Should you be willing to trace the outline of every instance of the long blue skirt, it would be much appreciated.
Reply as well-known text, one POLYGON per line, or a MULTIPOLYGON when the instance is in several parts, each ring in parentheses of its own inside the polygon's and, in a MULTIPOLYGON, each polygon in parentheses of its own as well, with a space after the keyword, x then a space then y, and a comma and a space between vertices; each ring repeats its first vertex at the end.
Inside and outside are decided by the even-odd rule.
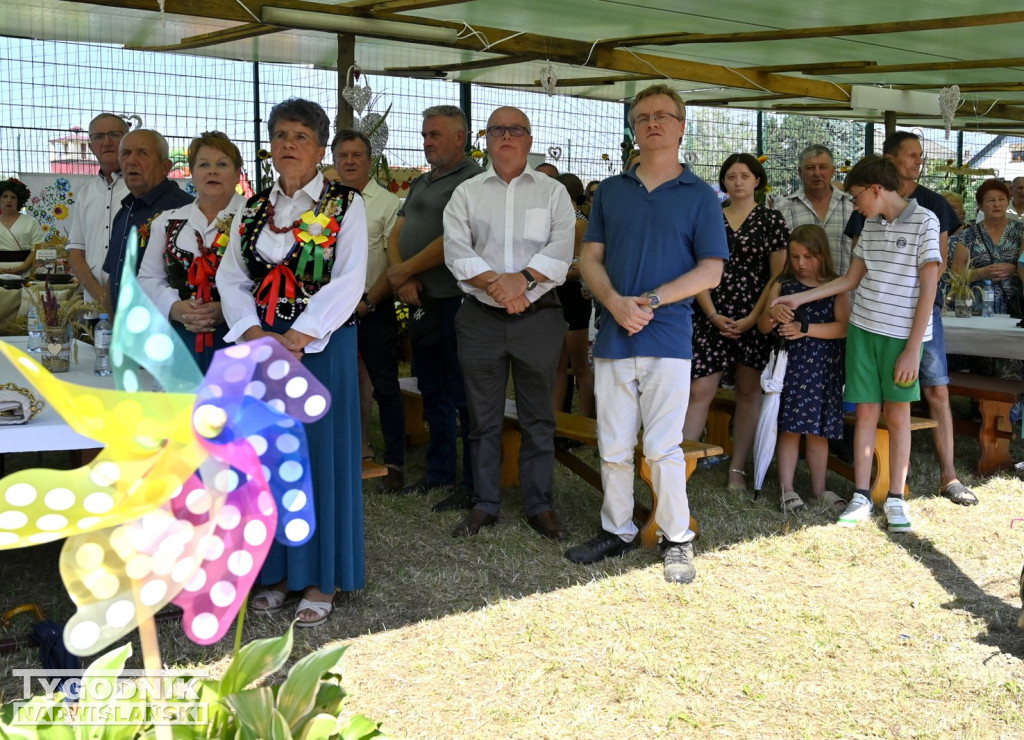
POLYGON ((180 322, 171 321, 172 327, 183 341, 195 360, 201 372, 205 374, 211 363, 215 352, 228 346, 225 337, 228 329, 227 324, 223 323, 215 328, 213 335, 214 339, 212 347, 208 347, 200 352, 196 352, 196 333, 188 330, 180 322))
MULTIPOLYGON (((365 575, 361 456, 361 431, 357 363, 357 328, 352 326, 335 330, 323 352, 306 354, 303 361, 309 371, 327 387, 331 395, 330 409, 322 419, 306 427, 312 470, 313 495, 316 508, 316 529, 310 540, 300 547, 284 546, 274 541, 259 577, 260 584, 272 585, 287 579, 289 590, 301 590, 313 585, 329 595, 336 589, 351 591, 364 588, 365 575)), ((284 333, 288 325, 279 319, 268 330, 284 333)))

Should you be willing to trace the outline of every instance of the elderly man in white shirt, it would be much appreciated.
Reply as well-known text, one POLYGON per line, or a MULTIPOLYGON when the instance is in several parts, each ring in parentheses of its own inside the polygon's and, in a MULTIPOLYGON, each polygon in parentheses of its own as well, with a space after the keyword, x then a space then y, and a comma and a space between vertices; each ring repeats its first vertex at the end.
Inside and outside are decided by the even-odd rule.
POLYGON ((385 447, 383 459, 389 473, 380 483, 382 490, 397 491, 404 486, 405 438, 405 417, 403 397, 399 382, 398 325, 393 296, 387 275, 388 260, 386 247, 397 218, 400 202, 396 196, 382 187, 371 177, 372 153, 371 143, 364 133, 353 129, 340 129, 331 143, 333 160, 341 183, 361 191, 369 233, 367 270, 363 296, 357 306, 361 407, 364 459, 368 453, 368 432, 371 409, 369 397, 370 389, 378 405, 380 422, 385 447))
POLYGON ((129 193, 121 175, 118 155, 120 140, 128 130, 128 125, 122 118, 110 113, 101 113, 90 122, 88 130, 89 148, 97 159, 100 167, 96 176, 78 190, 67 248, 71 270, 85 291, 87 300, 103 301, 105 279, 102 267, 106 257, 112 221, 121 207, 121 202, 129 193))
POLYGON ((568 535, 552 508, 555 421, 551 397, 556 368, 566 327, 554 287, 563 283, 573 256, 575 215, 566 190, 560 183, 530 168, 527 159, 532 143, 529 118, 517 108, 503 107, 493 112, 487 123, 487 146, 492 168, 458 186, 444 213, 444 251, 446 263, 467 296, 455 321, 471 424, 472 463, 475 492, 474 507, 452 532, 453 537, 469 537, 497 521, 500 508, 501 439, 507 382, 511 367, 522 440, 519 460, 520 478, 528 524, 545 537, 564 540, 568 535))

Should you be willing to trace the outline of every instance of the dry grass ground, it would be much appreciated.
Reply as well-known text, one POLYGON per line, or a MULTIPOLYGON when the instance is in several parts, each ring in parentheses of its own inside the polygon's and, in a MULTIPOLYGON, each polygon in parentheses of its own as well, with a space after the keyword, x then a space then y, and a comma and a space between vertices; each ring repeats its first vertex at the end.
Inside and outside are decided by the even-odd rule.
MULTIPOLYGON (((913 534, 889 535, 879 519, 852 532, 835 527, 829 514, 815 511, 784 517, 778 510, 778 491, 772 488, 756 501, 724 493, 722 467, 698 471, 690 482, 691 503, 702 527, 695 584, 684 587, 664 583, 656 553, 642 550, 593 567, 577 567, 563 558, 564 545, 543 540, 526 526, 517 490, 508 490, 501 523, 471 540, 453 540, 448 533, 459 515, 429 513, 430 499, 385 496, 366 485, 367 588, 343 600, 326 627, 297 634, 296 657, 325 643, 349 644, 343 663, 351 710, 379 719, 392 736, 414 738, 629 738, 784 737, 1007 738, 1024 736, 1024 631, 1017 630, 1017 578, 1024 560, 1024 522, 1012 527, 1012 518, 1024 515, 1022 483, 1007 476, 978 482, 966 470, 977 455, 976 441, 956 439, 964 477, 980 493, 981 505, 966 510, 932 494, 937 488, 936 465, 927 433, 916 433, 912 482, 913 534)), ((0 609, 35 598, 59 617, 70 610, 56 575, 56 546, 0 554, 0 609)), ((556 504, 576 543, 591 536, 598 528, 599 495, 559 466, 556 472, 556 504)), ((188 643, 175 623, 159 627, 165 662, 221 670, 231 651, 230 638, 206 649, 188 643)), ((31 651, 0 656, 1 687, 9 700, 21 690, 9 670, 34 664, 31 651)), ((289 616, 246 618, 245 639, 281 633, 289 616)), ((411 475, 422 469, 422 448, 411 451, 411 475)), ((834 477, 834 489, 848 494, 850 484, 834 477)), ((1024 458, 1024 444, 1014 442, 1015 459, 1024 458)), ((592 450, 576 453, 596 464, 592 450)))

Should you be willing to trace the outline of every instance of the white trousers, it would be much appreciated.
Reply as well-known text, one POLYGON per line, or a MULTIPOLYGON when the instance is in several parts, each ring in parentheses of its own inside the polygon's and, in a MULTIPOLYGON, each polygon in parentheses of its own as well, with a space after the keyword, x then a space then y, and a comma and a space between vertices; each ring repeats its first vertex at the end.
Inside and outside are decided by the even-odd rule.
POLYGON ((680 446, 683 440, 683 427, 689 399, 691 361, 673 358, 636 357, 616 360, 595 358, 594 364, 597 428, 604 498, 601 514, 603 529, 629 542, 639 532, 632 520, 634 501, 634 451, 640 427, 644 429, 643 454, 651 468, 653 486, 659 500, 655 516, 662 537, 675 542, 687 542, 696 536, 689 528, 690 515, 686 490, 686 467, 684 453, 680 446))

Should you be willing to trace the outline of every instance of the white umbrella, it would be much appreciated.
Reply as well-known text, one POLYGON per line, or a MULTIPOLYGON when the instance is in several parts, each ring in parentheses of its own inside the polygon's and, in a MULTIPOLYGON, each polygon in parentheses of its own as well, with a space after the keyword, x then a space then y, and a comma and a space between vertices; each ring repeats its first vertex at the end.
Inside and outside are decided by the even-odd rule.
POLYGON ((772 351, 769 361, 761 376, 761 386, 764 393, 754 439, 754 477, 755 499, 762 487, 768 468, 775 456, 777 435, 777 422, 781 393, 785 380, 788 353, 783 342, 780 347, 772 351))

